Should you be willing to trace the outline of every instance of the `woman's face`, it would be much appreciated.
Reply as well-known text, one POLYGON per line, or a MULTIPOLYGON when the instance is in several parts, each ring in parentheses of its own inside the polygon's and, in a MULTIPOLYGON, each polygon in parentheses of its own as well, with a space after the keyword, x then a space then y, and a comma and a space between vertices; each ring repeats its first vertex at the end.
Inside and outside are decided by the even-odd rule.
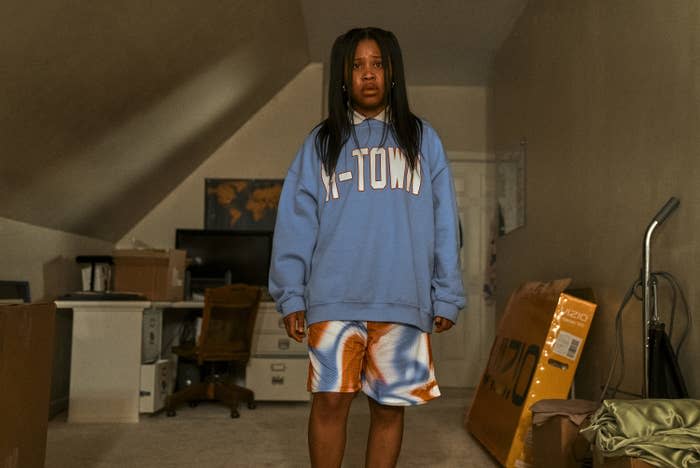
POLYGON ((363 39, 357 45, 352 66, 352 74, 351 91, 352 105, 355 110, 367 117, 373 117, 382 111, 385 106, 385 92, 384 67, 380 50, 377 42, 372 39, 363 39))

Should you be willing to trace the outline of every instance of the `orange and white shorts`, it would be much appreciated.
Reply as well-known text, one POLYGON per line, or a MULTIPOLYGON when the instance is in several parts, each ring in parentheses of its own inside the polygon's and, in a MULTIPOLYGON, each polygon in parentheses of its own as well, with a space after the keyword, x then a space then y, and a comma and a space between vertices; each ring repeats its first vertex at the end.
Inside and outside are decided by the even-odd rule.
POLYGON ((356 392, 361 389, 365 394, 381 404, 403 406, 422 404, 440 395, 434 373, 429 334, 413 326, 403 324, 367 321, 327 321, 312 324, 309 328, 308 341, 310 362, 307 387, 310 392, 356 392))

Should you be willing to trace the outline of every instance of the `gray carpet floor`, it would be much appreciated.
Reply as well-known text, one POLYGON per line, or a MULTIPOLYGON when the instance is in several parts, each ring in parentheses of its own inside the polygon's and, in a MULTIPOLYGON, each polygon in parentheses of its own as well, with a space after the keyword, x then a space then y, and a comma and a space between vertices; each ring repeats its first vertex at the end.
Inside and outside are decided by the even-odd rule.
MULTIPOLYGON (((46 468, 113 468, 130 467, 149 468, 212 467, 223 468, 264 467, 308 467, 306 427, 310 403, 259 402, 256 409, 250 410, 241 404, 239 419, 231 419, 225 406, 206 402, 192 408, 186 405, 179 408, 176 417, 168 418, 162 413, 151 416, 142 416, 139 424, 67 424, 65 414, 59 415, 48 423, 46 468)), ((471 401, 473 390, 442 388, 443 396, 424 406, 407 408, 403 446, 398 466, 402 468, 425 467, 495 467, 499 466, 463 427, 464 411, 471 401)), ((344 468, 363 467, 369 415, 366 398, 361 393, 353 403, 350 414, 344 468)))

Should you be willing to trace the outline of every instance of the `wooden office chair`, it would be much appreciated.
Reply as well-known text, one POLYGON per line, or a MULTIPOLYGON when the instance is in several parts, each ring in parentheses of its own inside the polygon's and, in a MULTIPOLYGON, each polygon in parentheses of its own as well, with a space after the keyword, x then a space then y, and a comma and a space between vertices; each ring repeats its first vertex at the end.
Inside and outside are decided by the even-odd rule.
POLYGON ((236 284, 206 290, 200 335, 196 343, 172 347, 173 351, 181 359, 196 361, 200 367, 206 364, 209 368, 209 372, 204 381, 192 384, 169 396, 166 403, 166 416, 176 416, 175 407, 187 400, 194 407, 199 400, 215 400, 222 401, 230 407, 231 418, 239 418, 237 407, 240 400, 245 400, 251 410, 255 407, 254 394, 251 390, 234 384, 231 379, 231 375, 218 375, 214 365, 218 362, 229 362, 229 371, 234 362, 245 364, 249 359, 256 316, 261 295, 261 288, 240 284, 236 284))

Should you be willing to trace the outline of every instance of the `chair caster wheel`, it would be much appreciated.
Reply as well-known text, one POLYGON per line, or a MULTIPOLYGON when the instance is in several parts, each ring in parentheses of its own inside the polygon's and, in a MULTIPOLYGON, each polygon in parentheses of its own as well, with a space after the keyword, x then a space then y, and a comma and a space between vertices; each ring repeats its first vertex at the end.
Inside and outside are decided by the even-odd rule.
POLYGON ((168 417, 172 417, 176 416, 176 411, 174 410, 167 410, 166 412, 166 416, 168 417))
POLYGON ((253 401, 249 401, 247 405, 248 409, 250 409, 252 410, 256 408, 256 403, 253 401))
POLYGON ((196 401, 192 401, 188 402, 188 403, 191 408, 192 408, 196 407, 198 404, 198 402, 196 401))
POLYGON ((234 419, 239 418, 240 416, 239 412, 237 410, 233 409, 231 412, 230 417, 234 419))

